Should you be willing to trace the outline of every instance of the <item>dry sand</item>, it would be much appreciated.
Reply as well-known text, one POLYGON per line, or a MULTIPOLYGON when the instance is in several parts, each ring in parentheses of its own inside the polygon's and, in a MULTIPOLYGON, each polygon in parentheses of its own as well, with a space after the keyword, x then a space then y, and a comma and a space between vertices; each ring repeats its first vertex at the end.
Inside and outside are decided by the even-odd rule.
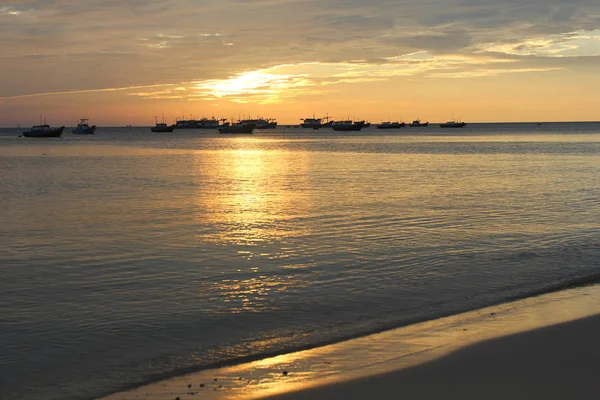
POLYGON ((270 397, 269 400, 368 399, 568 399, 600 399, 600 315, 588 318, 491 340, 469 346, 441 358, 422 365, 377 376, 270 397))

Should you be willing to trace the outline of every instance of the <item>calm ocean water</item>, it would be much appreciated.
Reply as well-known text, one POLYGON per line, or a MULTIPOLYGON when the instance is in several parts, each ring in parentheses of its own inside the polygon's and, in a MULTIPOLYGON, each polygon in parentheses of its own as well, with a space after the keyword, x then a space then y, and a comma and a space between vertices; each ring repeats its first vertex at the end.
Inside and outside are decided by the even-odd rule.
POLYGON ((472 124, 461 130, 407 128, 394 132, 371 129, 351 135, 286 127, 245 137, 226 137, 200 131, 176 131, 171 134, 153 134, 146 129, 100 128, 92 138, 67 134, 61 139, 20 139, 16 130, 0 130, 0 399, 89 399, 154 379, 235 360, 315 345, 471 309, 597 277, 600 272, 600 123, 568 124, 472 124))

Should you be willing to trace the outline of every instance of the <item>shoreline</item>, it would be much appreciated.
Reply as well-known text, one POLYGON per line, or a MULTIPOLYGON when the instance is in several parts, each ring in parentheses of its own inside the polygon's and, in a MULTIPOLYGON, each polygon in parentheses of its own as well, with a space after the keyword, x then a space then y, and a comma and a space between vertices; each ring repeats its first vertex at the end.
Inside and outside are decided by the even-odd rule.
POLYGON ((113 394, 120 393, 125 393, 166 381, 193 374, 202 374, 203 372, 224 369, 272 358, 311 350, 350 341, 416 325, 486 309, 507 304, 571 289, 575 289, 592 285, 600 285, 600 273, 569 279, 533 290, 525 294, 515 294, 498 301, 485 302, 477 308, 467 308, 455 310, 453 312, 418 318, 362 331, 316 343, 305 344, 283 350, 277 350, 225 360, 206 366, 194 366, 177 369, 167 373, 150 376, 145 381, 121 387, 118 391, 105 394, 94 399, 103 400, 113 394))
POLYGON ((198 394, 211 399, 256 399, 284 393, 301 391, 315 387, 365 379, 372 376, 403 370, 439 359, 457 350, 483 341, 580 319, 600 313, 600 285, 574 287, 532 296, 476 310, 413 324, 319 347, 279 355, 239 364, 187 373, 100 398, 102 400, 133 399, 137 397, 159 400, 182 398, 198 394))

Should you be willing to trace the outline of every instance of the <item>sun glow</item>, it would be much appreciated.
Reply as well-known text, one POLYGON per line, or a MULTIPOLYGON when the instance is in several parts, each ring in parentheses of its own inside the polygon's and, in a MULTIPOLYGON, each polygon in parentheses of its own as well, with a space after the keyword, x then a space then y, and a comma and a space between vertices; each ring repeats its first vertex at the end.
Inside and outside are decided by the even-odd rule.
MULTIPOLYGON (((420 75, 440 78, 479 77, 510 73, 551 71, 558 68, 520 68, 517 60, 496 57, 481 54, 467 55, 437 55, 424 51, 384 57, 378 62, 355 61, 319 63, 315 62, 292 64, 282 64, 263 69, 244 71, 223 79, 199 80, 183 82, 115 88, 107 88, 26 94, 4 97, 3 100, 27 97, 63 94, 76 94, 92 92, 131 91, 126 95, 151 100, 217 101, 222 99, 234 103, 278 104, 303 96, 318 96, 334 93, 338 90, 331 86, 338 85, 382 81, 397 77, 407 77, 420 75), (130 91, 130 89, 155 88, 158 90, 130 91)), ((585 36, 579 35, 571 37, 570 40, 586 44, 589 51, 600 43, 599 37, 592 33, 585 36)), ((511 48, 489 47, 480 52, 498 52, 511 53, 511 48)), ((531 42, 529 46, 547 46, 546 42, 531 42)), ((166 43, 158 42, 151 46, 166 46, 166 43)))
POLYGON ((271 71, 274 69, 267 69, 244 72, 224 80, 210 80, 197 83, 194 89, 202 93, 202 96, 211 96, 217 98, 229 97, 233 102, 245 103, 251 101, 257 101, 260 103, 275 103, 284 96, 287 89, 294 88, 297 90, 311 84, 305 75, 276 74, 271 71))
MULTIPOLYGON (((228 78, 193 82, 188 88, 187 93, 180 93, 180 97, 190 100, 207 100, 226 99, 235 103, 245 103, 274 104, 302 95, 317 95, 329 93, 333 90, 329 87, 336 84, 373 82, 400 76, 411 76, 419 74, 431 74, 439 70, 443 70, 440 77, 465 67, 512 63, 515 60, 497 59, 487 56, 436 56, 426 52, 384 58, 382 63, 372 63, 361 61, 351 62, 282 64, 265 69, 243 72, 228 78)), ((489 72, 478 70, 476 77, 491 74, 495 71, 489 72)), ((507 72, 522 72, 517 68, 507 69, 507 72)))

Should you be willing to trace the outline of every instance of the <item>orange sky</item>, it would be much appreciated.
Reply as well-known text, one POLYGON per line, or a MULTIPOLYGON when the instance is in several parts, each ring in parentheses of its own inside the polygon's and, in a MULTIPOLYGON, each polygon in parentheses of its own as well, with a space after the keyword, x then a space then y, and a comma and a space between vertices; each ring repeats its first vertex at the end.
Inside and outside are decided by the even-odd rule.
POLYGON ((67 0, 9 0, 0 6, 0 42, 4 44, 0 59, 0 126, 32 125, 44 114, 49 123, 72 125, 82 116, 99 125, 152 125, 155 115, 172 123, 176 118, 211 116, 230 118, 262 116, 277 118, 280 124, 294 124, 304 117, 329 115, 335 119, 358 118, 372 121, 421 119, 438 122, 457 117, 470 122, 600 120, 600 3, 583 0, 568 2, 533 0, 521 5, 511 0, 478 3, 455 0, 429 0, 421 2, 337 0, 335 5, 311 0, 205 1, 201 6, 194 0, 126 1, 121 5, 92 0, 84 3, 67 0))

